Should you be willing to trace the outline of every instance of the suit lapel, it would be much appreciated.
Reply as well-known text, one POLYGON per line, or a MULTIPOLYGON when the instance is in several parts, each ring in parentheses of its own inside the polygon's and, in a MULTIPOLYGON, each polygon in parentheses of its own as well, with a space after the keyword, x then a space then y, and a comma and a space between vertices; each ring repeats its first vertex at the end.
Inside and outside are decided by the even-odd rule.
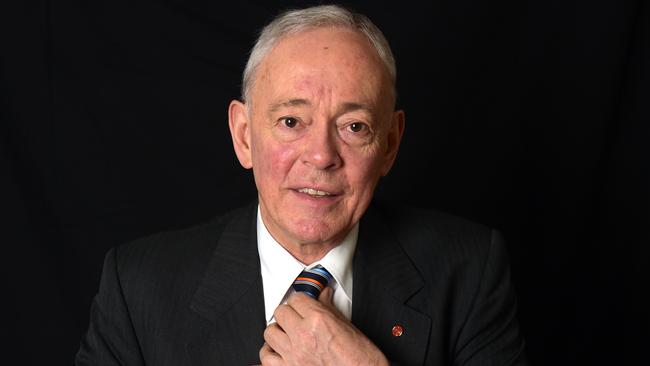
POLYGON ((189 307, 201 317, 191 317, 192 327, 202 329, 194 333, 187 346, 188 354, 193 364, 250 364, 259 363, 258 353, 263 341, 263 334, 266 324, 264 317, 264 302, 256 235, 255 221, 257 204, 237 212, 223 230, 203 278, 189 307))
POLYGON ((402 249, 397 239, 386 229, 388 225, 370 208, 360 223, 360 232, 354 262, 354 278, 352 322, 376 344, 392 362, 408 364, 424 364, 432 320, 427 316, 407 306, 407 301, 423 287, 422 278, 402 249), (396 325, 403 329, 401 336, 393 336, 393 329, 396 325))
MULTIPOLYGON (((266 324, 264 317, 264 303, 255 225, 256 204, 237 212, 225 226, 204 275, 190 304, 192 311, 186 325, 189 340, 186 346, 189 364, 238 364, 247 365, 259 363, 258 351, 263 343, 263 334, 266 324)), ((407 306, 407 301, 423 287, 423 281, 396 239, 386 229, 386 223, 370 208, 362 220, 354 263, 354 284, 352 322, 365 334, 394 362, 408 364, 423 364, 430 333, 431 318, 407 306), (403 334, 398 337, 392 336, 392 328, 397 325, 403 327, 403 334)))

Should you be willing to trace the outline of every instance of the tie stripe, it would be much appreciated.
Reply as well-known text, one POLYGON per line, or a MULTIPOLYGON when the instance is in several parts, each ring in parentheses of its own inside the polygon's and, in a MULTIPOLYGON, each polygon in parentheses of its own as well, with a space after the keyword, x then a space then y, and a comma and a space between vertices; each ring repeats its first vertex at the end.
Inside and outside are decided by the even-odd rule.
POLYGON ((311 269, 305 269, 296 279, 292 285, 295 291, 304 293, 318 300, 318 298, 322 290, 329 284, 333 277, 326 269, 320 266, 318 266, 311 269))

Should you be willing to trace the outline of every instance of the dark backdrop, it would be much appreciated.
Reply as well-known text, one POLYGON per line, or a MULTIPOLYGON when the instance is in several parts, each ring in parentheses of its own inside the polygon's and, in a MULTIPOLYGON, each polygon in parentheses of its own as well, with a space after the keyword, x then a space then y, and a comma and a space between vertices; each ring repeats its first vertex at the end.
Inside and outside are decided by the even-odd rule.
MULTIPOLYGON (((500 228, 508 238, 516 287, 520 300, 520 320, 527 336, 530 358, 538 365, 648 365, 648 303, 643 300, 649 289, 650 127, 650 9, 646 1, 570 1, 564 0, 516 1, 446 0, 427 2, 346 2, 369 16, 383 29, 393 46, 398 65, 399 104, 407 113, 407 129, 396 167, 377 192, 381 198, 444 210, 500 228)), ((0 8, 0 102, 1 246, 3 360, 20 357, 20 364, 69 364, 87 327, 89 305, 98 285, 102 257, 111 246, 160 230, 186 226, 248 202, 255 194, 251 174, 240 168, 231 149, 226 112, 229 99, 238 96, 242 68, 257 30, 280 9, 297 3, 268 5, 266 1, 237 1, 226 6, 217 1, 141 1, 113 0, 84 2, 53 1, 1 3, 0 8)))

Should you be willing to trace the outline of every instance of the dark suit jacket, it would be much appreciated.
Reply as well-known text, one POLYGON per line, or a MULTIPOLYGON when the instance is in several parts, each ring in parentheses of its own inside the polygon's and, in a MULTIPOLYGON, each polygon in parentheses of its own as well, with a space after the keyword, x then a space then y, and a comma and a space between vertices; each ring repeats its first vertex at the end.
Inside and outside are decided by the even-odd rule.
MULTIPOLYGON (((499 235, 489 228, 441 213, 391 207, 382 209, 373 205, 363 217, 355 256, 352 322, 378 346, 393 363, 405 365, 524 365, 523 341, 516 318, 516 302, 510 281, 505 247, 499 235), (393 325, 401 325, 404 330, 400 337, 392 336, 393 325)), ((256 239, 256 205, 251 205, 203 225, 186 230, 162 233, 111 250, 106 257, 99 291, 92 305, 89 330, 76 357, 76 365, 248 365, 257 363, 265 327, 263 293, 256 239)))

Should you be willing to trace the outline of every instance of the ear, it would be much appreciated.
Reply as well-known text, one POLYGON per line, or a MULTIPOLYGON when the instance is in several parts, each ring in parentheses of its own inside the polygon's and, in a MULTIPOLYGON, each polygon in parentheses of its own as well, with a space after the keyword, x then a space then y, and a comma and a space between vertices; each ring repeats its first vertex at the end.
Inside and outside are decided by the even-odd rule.
POLYGON ((386 137, 387 141, 383 164, 381 172, 382 176, 387 175, 392 167, 395 160, 404 131, 405 125, 405 115, 403 110, 399 110, 394 112, 393 112, 388 133, 386 137))
POLYGON ((229 126, 235 152, 240 163, 244 168, 248 169, 252 168, 251 147, 250 124, 247 108, 245 104, 237 100, 232 100, 228 108, 229 126))

